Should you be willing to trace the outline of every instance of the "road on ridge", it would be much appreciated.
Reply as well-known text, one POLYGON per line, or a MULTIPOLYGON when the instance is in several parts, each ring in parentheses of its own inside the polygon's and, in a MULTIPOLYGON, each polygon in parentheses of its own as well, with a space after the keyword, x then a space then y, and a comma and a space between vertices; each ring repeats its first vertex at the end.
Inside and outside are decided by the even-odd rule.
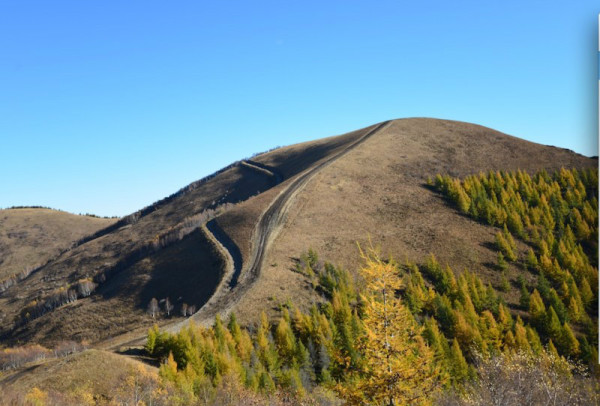
MULTIPOLYGON (((386 121, 377 125, 347 147, 300 174, 287 185, 268 206, 259 219, 254 231, 252 239, 252 250, 250 260, 245 266, 239 261, 234 261, 232 254, 228 248, 233 243, 222 231, 215 233, 211 232, 206 224, 202 226, 202 230, 215 245, 224 257, 226 265, 224 276, 211 297, 200 310, 188 318, 163 327, 167 331, 175 333, 188 324, 191 319, 196 325, 203 325, 207 327, 212 325, 217 314, 224 318, 232 311, 234 307, 259 278, 269 245, 275 238, 284 222, 293 199, 318 172, 362 143, 376 133, 389 125, 391 121, 386 121)), ((251 161, 242 161, 243 165, 274 177, 276 184, 281 183, 283 178, 277 171, 262 164, 251 161)), ((114 350, 124 346, 130 346, 143 345, 146 338, 145 334, 123 343, 112 341, 110 348, 114 350)))
MULTIPOLYGON (((278 234, 279 228, 284 222, 291 203, 298 192, 302 190, 311 178, 324 168, 351 150, 388 125, 390 120, 379 124, 341 151, 337 153, 299 175, 273 200, 261 216, 254 230, 252 241, 252 250, 250 262, 242 269, 232 271, 241 276, 235 284, 221 284, 207 303, 195 314, 189 318, 197 324, 212 325, 216 315, 220 314, 223 318, 227 316, 233 308, 258 279, 270 244, 278 234)), ((230 261, 232 256, 225 248, 224 256, 230 261)), ((223 241, 219 241, 222 252, 226 245, 223 241)), ((259 169, 270 170, 262 164, 259 169)), ((273 173, 273 176, 281 178, 279 174, 273 173)), ((212 238, 218 241, 217 237, 213 234, 212 238)), ((258 165, 252 161, 251 165, 258 165)))

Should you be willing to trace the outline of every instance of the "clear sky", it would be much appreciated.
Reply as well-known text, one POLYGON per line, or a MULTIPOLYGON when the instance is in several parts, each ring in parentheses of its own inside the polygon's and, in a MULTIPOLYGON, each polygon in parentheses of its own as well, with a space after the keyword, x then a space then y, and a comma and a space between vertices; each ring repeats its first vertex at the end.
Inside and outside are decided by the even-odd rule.
POLYGON ((277 146, 343 133, 388 119, 419 116, 475 122, 532 141, 568 148, 586 155, 597 155, 598 1, 281 1, 59 1, 0 0, 0 208, 15 205, 42 205, 77 213, 91 212, 100 215, 126 215, 238 159, 277 146))

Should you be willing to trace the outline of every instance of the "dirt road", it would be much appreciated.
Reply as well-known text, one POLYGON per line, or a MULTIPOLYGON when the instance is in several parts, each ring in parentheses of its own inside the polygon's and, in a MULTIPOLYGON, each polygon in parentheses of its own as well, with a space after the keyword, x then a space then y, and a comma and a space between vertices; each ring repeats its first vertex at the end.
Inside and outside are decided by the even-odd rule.
MULTIPOLYGON (((250 260, 241 270, 234 269, 233 274, 238 274, 239 278, 236 283, 221 284, 211 299, 197 313, 190 317, 196 324, 211 325, 218 313, 224 318, 228 315, 241 298, 252 286, 259 277, 267 251, 271 242, 276 238, 280 228, 285 222, 288 210, 296 196, 310 180, 314 176, 321 170, 345 154, 388 125, 391 122, 387 121, 378 125, 346 148, 313 167, 291 179, 289 183, 271 203, 261 216, 255 228, 252 243, 252 252, 250 260)), ((211 237, 219 242, 219 246, 223 248, 227 247, 229 241, 220 241, 217 234, 211 237)), ((225 250, 223 254, 225 258, 232 258, 231 252, 225 250)), ((268 171, 273 169, 261 165, 259 169, 268 171)), ((273 173, 273 175, 281 179, 280 175, 273 173)), ((252 164, 258 166, 257 162, 252 164)))
MULTIPOLYGON (((197 312, 189 318, 164 327, 168 332, 175 333, 188 324, 191 319, 197 325, 211 326, 217 313, 223 318, 227 317, 237 303, 258 279, 270 244, 276 237, 287 216, 288 211, 292 204, 295 197, 318 172, 362 143, 379 131, 389 125, 390 121, 386 121, 376 126, 350 145, 316 165, 310 168, 293 178, 286 180, 288 184, 270 204, 262 214, 255 228, 252 239, 252 251, 250 259, 247 264, 243 265, 239 255, 239 249, 232 246, 233 242, 215 223, 204 225, 202 229, 215 245, 224 257, 226 264, 224 275, 215 292, 205 305, 197 312)), ((253 161, 242 161, 243 165, 272 176, 276 183, 283 182, 283 177, 274 169, 253 161)), ((111 347, 143 345, 145 340, 145 335, 111 347)))

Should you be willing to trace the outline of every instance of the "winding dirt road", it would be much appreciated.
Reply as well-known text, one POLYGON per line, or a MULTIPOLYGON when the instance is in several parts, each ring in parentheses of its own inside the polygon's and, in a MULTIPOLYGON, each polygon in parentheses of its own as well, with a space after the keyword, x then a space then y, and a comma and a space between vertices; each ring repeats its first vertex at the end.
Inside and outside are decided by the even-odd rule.
MULTIPOLYGON (((281 227, 285 222, 287 215, 295 197, 318 172, 352 150, 373 135, 389 125, 389 120, 379 124, 341 151, 331 156, 322 162, 287 180, 289 184, 282 190, 261 215, 255 228, 252 239, 252 250, 250 259, 244 267, 240 260, 233 259, 239 255, 239 248, 232 256, 233 249, 229 248, 233 242, 219 229, 215 232, 217 225, 203 225, 202 230, 219 250, 225 261, 226 267, 223 277, 212 296, 201 309, 187 319, 165 326, 165 330, 175 333, 192 321, 198 325, 211 326, 217 313, 223 318, 227 317, 237 303, 259 278, 269 246, 279 233, 281 227)), ((253 161, 241 161, 242 165, 254 169, 274 178, 277 185, 283 181, 283 177, 274 169, 253 161)), ((114 350, 120 346, 143 345, 145 341, 145 335, 121 344, 111 346, 114 350)))
MULTIPOLYGON (((189 318, 197 324, 208 325, 212 324, 216 315, 219 314, 224 318, 228 315, 244 294, 249 290, 259 277, 270 244, 276 237, 287 216, 288 211, 295 197, 316 174, 330 164, 353 149, 379 131, 389 125, 389 120, 378 125, 343 150, 326 159, 326 160, 298 175, 283 189, 262 214, 255 228, 252 241, 252 252, 250 260, 242 269, 226 272, 225 277, 209 301, 195 314, 189 318), (237 274, 241 275, 236 283, 231 283, 231 275, 237 274)), ((228 264, 233 264, 231 253, 225 249, 226 244, 218 239, 214 234, 210 238, 215 240, 222 253, 228 264)), ((280 181, 282 177, 270 168, 260 164, 260 170, 269 171, 280 181)), ((170 331, 177 331, 187 320, 183 323, 179 323, 174 329, 169 328, 170 331)), ((258 167, 258 163, 250 162, 250 164, 258 167)))

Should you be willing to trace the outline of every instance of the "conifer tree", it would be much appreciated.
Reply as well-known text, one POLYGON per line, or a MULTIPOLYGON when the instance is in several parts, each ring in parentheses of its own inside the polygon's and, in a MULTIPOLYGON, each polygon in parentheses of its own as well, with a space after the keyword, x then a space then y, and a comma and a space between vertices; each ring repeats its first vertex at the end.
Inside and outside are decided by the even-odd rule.
POLYGON ((552 340, 553 339, 550 339, 547 345, 547 352, 551 355, 558 359, 559 357, 558 352, 552 340))
POLYGON ((505 271, 508 269, 509 265, 506 261, 502 252, 500 251, 498 251, 497 259, 498 267, 499 267, 501 271, 505 271))
POLYGON ((585 307, 588 308, 591 303, 594 297, 594 295, 588 282, 587 278, 583 277, 581 282, 579 291, 580 291, 581 298, 585 307))
POLYGON ((290 325, 288 321, 285 317, 282 317, 279 322, 276 329, 275 334, 275 341, 279 354, 283 361, 287 366, 292 365, 294 360, 294 356, 296 349, 296 340, 290 325))
POLYGON ((148 354, 153 355, 156 345, 157 338, 159 334, 159 329, 157 324, 154 324, 153 327, 148 330, 147 340, 146 343, 145 348, 148 354))
POLYGON ((459 344, 456 338, 454 338, 450 350, 449 358, 450 368, 451 373, 450 374, 451 379, 454 384, 457 384, 462 382, 468 378, 469 370, 468 365, 464 357, 459 344))
POLYGON ((529 313, 533 322, 541 326, 546 313, 546 309, 542 299, 537 289, 534 289, 533 293, 531 294, 529 302, 530 302, 529 307, 529 313))
POLYGON ((559 319, 553 307, 551 305, 546 312, 546 320, 545 329, 548 335, 553 341, 559 343, 562 336, 563 329, 559 319))
POLYGON ((515 343, 516 347, 524 351, 531 351, 531 347, 528 340, 527 336, 527 332, 520 317, 517 317, 517 322, 516 320, 514 331, 515 331, 514 335, 515 343))
MULTIPOLYGON (((366 283, 366 291, 362 298, 364 305, 364 323, 365 335, 359 346, 365 356, 364 377, 358 384, 358 391, 371 401, 387 405, 412 404, 424 403, 436 384, 435 379, 440 373, 434 365, 434 354, 424 341, 420 334, 422 330, 396 294, 400 284, 397 265, 392 261, 383 261, 375 250, 371 248, 366 253, 360 252, 366 264, 360 272, 366 283)), ((348 395, 349 400, 355 402, 357 398, 348 395)))
POLYGON ((582 314, 582 312, 580 306, 577 302, 577 301, 574 297, 570 297, 569 301, 568 312, 570 320, 574 321, 575 322, 579 321, 582 314))
POLYGON ((534 249, 529 248, 526 260, 527 267, 532 270, 536 270, 538 266, 538 263, 537 258, 533 250, 534 249))
POLYGON ((423 336, 426 340, 431 349, 433 350, 437 361, 440 361, 446 357, 450 350, 448 343, 442 332, 440 332, 437 321, 433 318, 428 317, 425 321, 424 325, 423 336))
POLYGON ((529 308, 530 298, 530 294, 527 288, 527 287, 526 283, 524 279, 520 274, 518 279, 520 287, 520 297, 519 302, 522 308, 527 309, 529 308))
POLYGON ((177 364, 174 359, 172 351, 171 353, 170 351, 166 362, 160 366, 159 373, 160 376, 170 382, 175 382, 177 377, 177 364))
POLYGON ((534 353, 534 354, 538 355, 543 352, 543 347, 540 339, 538 334, 534 329, 529 326, 526 327, 527 339, 531 348, 534 353))
POLYGON ((580 345, 577 339, 568 324, 564 322, 563 326, 560 339, 560 346, 563 354, 571 356, 575 356, 579 354, 580 345))

